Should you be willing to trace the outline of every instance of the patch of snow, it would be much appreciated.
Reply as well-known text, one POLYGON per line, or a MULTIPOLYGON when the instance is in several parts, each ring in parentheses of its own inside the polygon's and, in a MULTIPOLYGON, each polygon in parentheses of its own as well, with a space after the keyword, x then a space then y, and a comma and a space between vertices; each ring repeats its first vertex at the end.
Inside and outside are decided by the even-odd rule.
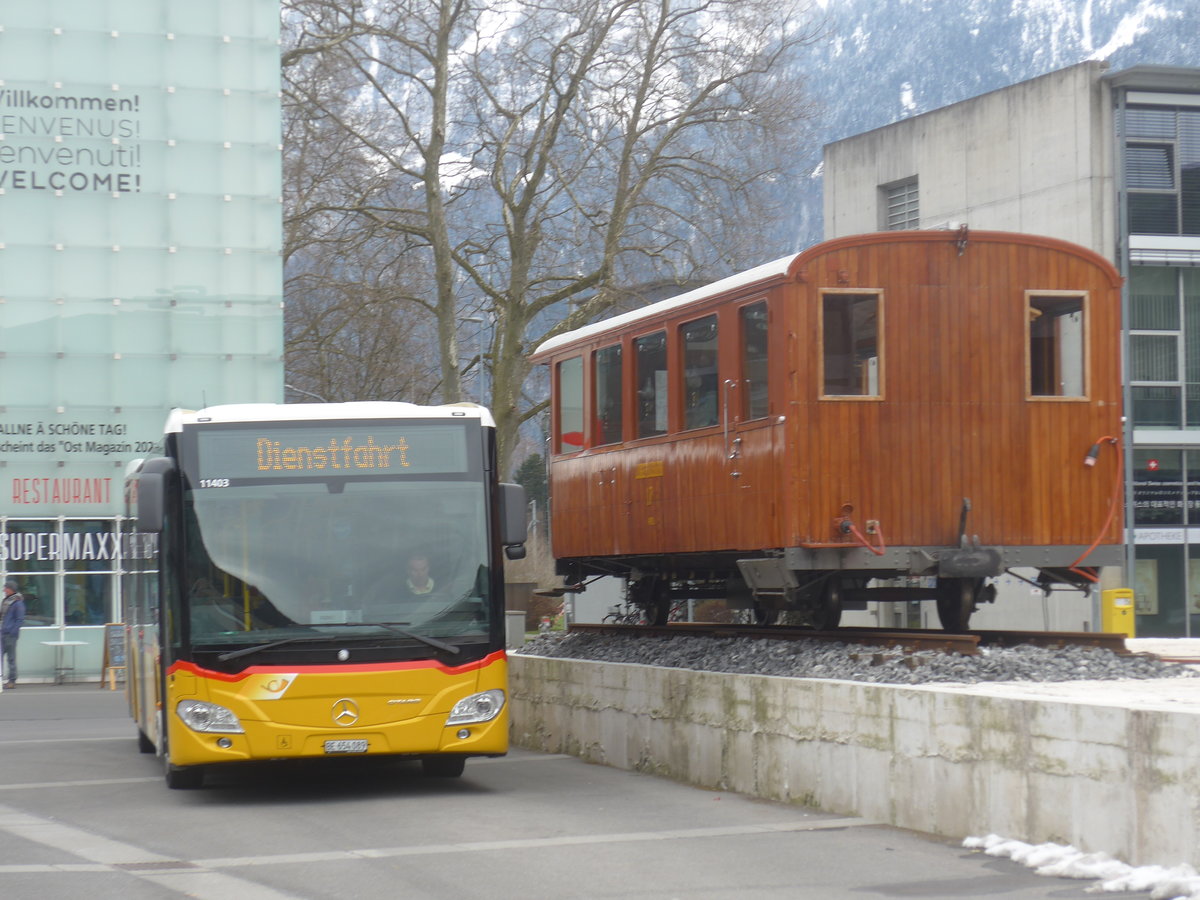
POLYGON ((1104 60, 1121 49, 1132 45, 1139 36, 1147 31, 1149 27, 1148 23, 1154 20, 1162 20, 1168 17, 1168 10, 1161 4, 1151 2, 1122 17, 1115 27, 1112 35, 1106 43, 1092 52, 1087 59, 1104 60))
POLYGON ((1034 845, 990 834, 983 837, 968 837, 963 842, 964 848, 981 850, 991 856, 1008 858, 1044 876, 1096 881, 1087 891, 1094 893, 1150 892, 1152 900, 1200 900, 1200 873, 1186 863, 1175 867, 1151 866, 1133 867, 1103 852, 1085 853, 1072 846, 1047 843, 1034 845))

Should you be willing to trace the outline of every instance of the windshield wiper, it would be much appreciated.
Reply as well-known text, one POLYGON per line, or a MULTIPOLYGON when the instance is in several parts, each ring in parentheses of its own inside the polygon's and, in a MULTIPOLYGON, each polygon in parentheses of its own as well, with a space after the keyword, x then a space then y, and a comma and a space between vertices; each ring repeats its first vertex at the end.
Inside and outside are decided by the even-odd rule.
POLYGON ((281 646, 296 643, 310 643, 330 640, 330 636, 295 636, 266 643, 249 646, 220 654, 217 659, 222 662, 281 646))
POLYGON ((394 623, 382 622, 377 624, 401 635, 420 642, 453 655, 461 654, 461 648, 439 640, 412 632, 397 626, 409 624, 407 623, 394 623))
MULTIPOLYGON (((448 643, 412 632, 398 626, 409 623, 328 623, 318 626, 323 628, 334 627, 369 627, 376 626, 384 628, 452 655, 459 655, 462 649, 448 643)), ((310 643, 344 639, 348 636, 317 635, 289 637, 270 642, 237 649, 220 654, 217 659, 222 662, 285 645, 297 643, 310 643)), ((371 634, 349 635, 350 638, 369 639, 371 634)))

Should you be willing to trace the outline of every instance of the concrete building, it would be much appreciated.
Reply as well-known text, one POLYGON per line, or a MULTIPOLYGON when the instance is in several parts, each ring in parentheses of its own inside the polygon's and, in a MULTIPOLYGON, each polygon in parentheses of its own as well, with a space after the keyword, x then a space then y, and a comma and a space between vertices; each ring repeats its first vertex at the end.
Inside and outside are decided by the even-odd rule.
MULTIPOLYGON (((1028 232, 1071 240, 1112 260, 1124 277, 1128 560, 1124 576, 1136 593, 1138 631, 1146 636, 1189 636, 1200 633, 1200 69, 1143 66, 1110 73, 1102 62, 1088 62, 827 145, 824 157, 825 238, 896 228, 970 228, 1028 232)), ((1001 588, 1026 598, 981 611, 972 624, 1014 624, 1068 628, 1097 627, 1096 602, 1057 596, 1047 605, 1012 578, 1001 588)))
POLYGON ((129 550, 118 540, 125 466, 133 459, 155 454, 169 409, 237 401, 280 401, 283 393, 280 192, 279 9, 273 0, 215 0, 194 4, 157 0, 0 0, 0 461, 0 576, 16 578, 29 608, 18 651, 22 681, 99 674, 104 623, 123 619, 117 575, 129 550))

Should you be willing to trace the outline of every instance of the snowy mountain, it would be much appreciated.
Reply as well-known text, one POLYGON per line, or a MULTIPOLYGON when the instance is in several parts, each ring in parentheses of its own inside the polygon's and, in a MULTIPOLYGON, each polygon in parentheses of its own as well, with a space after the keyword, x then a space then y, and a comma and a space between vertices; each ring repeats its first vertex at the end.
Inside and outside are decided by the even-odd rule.
MULTIPOLYGON (((1200 66, 1200 0, 816 0, 825 18, 826 39, 814 44, 796 76, 804 79, 818 108, 812 155, 797 163, 810 174, 820 162, 821 145, 1091 59, 1106 60, 1112 72, 1138 65, 1200 66)), ((794 224, 797 249, 821 239, 821 199, 819 178, 796 171, 802 186, 794 224)))

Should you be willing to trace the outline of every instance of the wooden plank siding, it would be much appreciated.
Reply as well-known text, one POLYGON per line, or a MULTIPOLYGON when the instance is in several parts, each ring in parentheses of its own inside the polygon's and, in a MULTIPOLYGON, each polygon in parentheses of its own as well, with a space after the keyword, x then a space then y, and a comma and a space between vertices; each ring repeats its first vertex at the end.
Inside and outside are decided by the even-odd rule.
MULTIPOLYGON (((858 528, 877 519, 889 546, 955 546, 963 497, 972 502, 967 531, 989 546, 1090 545, 1109 513, 1116 459, 1108 449, 1094 468, 1082 464, 1089 447, 1103 435, 1117 436, 1121 418, 1119 278, 1110 264, 1086 249, 1044 237, 973 231, 961 248, 957 232, 893 232, 828 241, 795 256, 782 275, 627 320, 606 331, 600 327, 534 355, 535 361, 552 364, 578 354, 584 356, 585 407, 591 402, 592 352, 620 340, 625 368, 624 443, 598 448, 589 427, 583 450, 551 457, 553 552, 561 559, 780 548, 845 540, 833 526, 847 503, 858 528), (735 388, 719 387, 718 406, 730 395, 729 424, 684 431, 680 325, 716 312, 719 331, 719 383, 740 377, 739 306, 764 297, 768 301, 769 416, 743 422, 735 388), (878 293, 880 396, 822 397, 822 291, 878 293), (1085 298, 1085 398, 1028 396, 1029 292, 1077 292, 1085 298), (668 434, 635 441, 636 394, 632 338, 665 329, 668 335, 670 426, 668 434)), ((1122 540, 1119 508, 1103 543, 1122 540)))

